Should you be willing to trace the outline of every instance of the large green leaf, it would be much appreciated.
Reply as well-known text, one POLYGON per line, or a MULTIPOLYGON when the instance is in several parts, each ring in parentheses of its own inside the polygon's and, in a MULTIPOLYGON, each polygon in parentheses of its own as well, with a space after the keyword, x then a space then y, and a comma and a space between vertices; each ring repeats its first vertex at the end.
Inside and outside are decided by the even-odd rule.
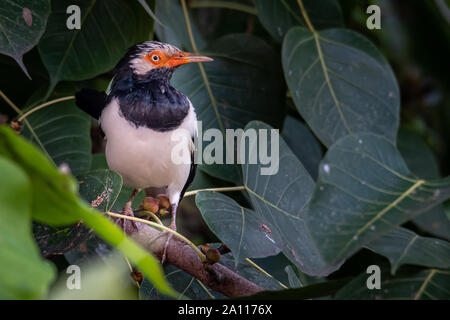
POLYGON ((252 210, 241 206, 237 202, 222 194, 209 191, 202 191, 196 197, 196 204, 200 209, 203 218, 209 227, 216 235, 223 242, 232 250, 236 265, 245 258, 257 258, 271 256, 277 254, 280 250, 271 236, 271 231, 272 226, 267 226, 260 216, 252 210))
POLYGON ((335 299, 351 299, 378 300, 382 299, 389 300, 425 300, 434 299, 445 300, 450 299, 450 272, 441 270, 434 269, 424 270, 408 269, 398 273, 395 277, 390 274, 387 268, 381 268, 381 289, 368 289, 367 285, 367 281, 369 274, 363 273, 345 286, 336 294, 335 299))
POLYGON ((81 8, 81 29, 69 30, 66 26, 66 21, 69 17, 66 11, 67 7, 73 4, 73 0, 58 0, 52 2, 52 13, 49 18, 47 28, 39 44, 39 50, 43 61, 50 75, 52 89, 59 80, 81 80, 91 78, 113 68, 129 47, 140 41, 148 40, 151 29, 151 20, 137 1, 113 0, 106 1, 86 0, 81 0, 76 3, 81 8))
MULTIPOLYGON (((263 25, 275 40, 281 42, 284 36, 290 28, 301 25, 307 27, 299 7, 298 0, 254 0, 258 13, 258 17, 263 25)), ((314 0, 304 0, 304 6, 310 17, 311 21, 317 29, 321 29, 335 27, 341 27, 343 24, 341 9, 338 2, 334 0, 324 0, 320 1, 314 0)))
POLYGON ((106 169, 100 169, 96 170, 90 171, 82 175, 78 176, 79 190, 81 196, 90 204, 101 212, 110 211, 117 199, 122 189, 122 177, 114 171, 106 169))
MULTIPOLYGON (((193 51, 192 45, 190 41, 183 12, 179 0, 156 0, 156 15, 161 23, 155 22, 155 31, 161 41, 172 44, 183 50, 189 51, 193 51)), ((195 24, 192 23, 191 27, 193 35, 197 48, 202 49, 205 47, 206 43, 195 24)), ((190 22, 194 21, 190 17, 190 22)))
POLYGON ((126 262, 123 257, 116 253, 106 257, 93 259, 80 265, 80 278, 81 288, 73 290, 67 286, 67 276, 62 276, 53 287, 49 295, 49 299, 58 300, 125 300, 137 299, 136 287, 130 279, 130 273, 126 262))
POLYGON ((312 32, 302 27, 295 27, 290 30, 283 41, 282 58, 285 77, 297 109, 317 136, 328 147, 342 136, 359 132, 371 132, 386 136, 390 140, 395 142, 399 119, 400 94, 394 74, 386 61, 372 44, 365 38, 355 32, 342 29, 332 29, 316 32, 312 32))
POLYGON ((47 19, 50 13, 50 0, 11 0, 2 2, 0 9, 0 53, 8 55, 15 59, 25 73, 29 75, 22 60, 23 55, 37 44, 45 29, 47 23, 47 19))
MULTIPOLYGON (((117 199, 122 189, 122 178, 116 173, 107 169, 99 169, 90 171, 77 177, 79 186, 79 192, 82 198, 93 207, 102 212, 110 211, 117 199)), ((48 226, 44 224, 35 223, 33 227, 36 239, 43 254, 62 254, 73 248, 79 244, 87 240, 92 234, 91 230, 87 228, 81 223, 77 223, 71 226, 55 227, 48 226)))
POLYGON ((123 233, 116 225, 93 209, 77 196, 77 184, 73 178, 60 172, 50 163, 48 159, 31 144, 19 136, 9 128, 5 126, 0 126, 0 155, 12 160, 24 170, 31 182, 32 188, 32 214, 34 219, 52 226, 65 225, 81 220, 89 227, 93 229, 99 236, 114 246, 142 271, 155 285, 160 291, 168 295, 175 295, 174 291, 168 285, 164 278, 161 267, 157 260, 123 233))
POLYGON ((382 254, 388 258, 391 264, 391 270, 393 275, 402 264, 411 264, 445 269, 450 268, 450 244, 449 242, 433 238, 422 237, 407 229, 403 228, 396 228, 391 232, 369 243, 366 247, 378 253, 382 254))
MULTIPOLYGON (((270 231, 270 237, 286 256, 302 271, 311 275, 326 275, 335 270, 339 264, 332 266, 326 264, 321 258, 306 226, 304 218, 304 209, 312 194, 314 187, 314 182, 306 170, 282 139, 279 139, 279 169, 277 173, 272 175, 261 175, 261 169, 266 166, 259 164, 248 164, 242 165, 242 170, 244 186, 250 197, 253 210, 244 210, 244 214, 254 215, 260 226, 264 224, 270 231)), ((217 202, 217 196, 213 193, 203 193, 198 195, 201 201, 197 201, 203 216, 215 215, 214 210, 224 210, 224 201, 217 202)), ((224 236, 228 239, 240 239, 242 228, 229 227, 222 224, 209 225, 216 234, 224 236), (226 235, 223 229, 228 230, 226 235)), ((242 216, 242 207, 232 203, 228 197, 227 211, 233 210, 233 216, 242 216)), ((258 129, 271 130, 269 126, 261 122, 253 121, 245 129, 258 129)), ((257 153, 257 144, 253 141, 246 145, 246 154, 257 153)), ((267 147, 270 151, 272 141, 269 139, 267 147)), ((261 231, 260 236, 265 236, 261 231)), ((242 239, 248 239, 248 235, 242 239)), ((228 217, 232 213, 227 213, 228 217)))
POLYGON ((42 146, 52 159, 57 166, 63 163, 67 164, 74 175, 80 174, 88 170, 91 164, 91 140, 90 135, 91 117, 75 106, 74 100, 69 100, 38 110, 27 117, 30 124, 39 141, 35 141, 35 137, 30 131, 28 126, 24 126, 23 133, 26 138, 35 143, 40 147, 42 146))
POLYGON ((429 181, 420 179, 411 173, 400 154, 392 143, 383 137, 366 133, 343 137, 330 148, 321 163, 319 171, 319 177, 311 200, 306 211, 306 220, 308 228, 324 260, 332 264, 348 257, 364 245, 378 237, 389 232, 395 227, 407 221, 437 205, 450 196, 450 178, 429 181))
MULTIPOLYGON (((253 36, 242 34, 234 34, 225 36, 216 40, 207 48, 202 53, 214 58, 214 62, 204 64, 205 75, 203 75, 198 65, 188 65, 181 68, 174 74, 172 82, 175 87, 187 95, 192 102, 197 112, 198 120, 202 121, 203 132, 208 129, 213 128, 219 129, 225 138, 225 130, 229 128, 243 128, 250 121, 256 119, 263 120, 279 128, 284 115, 284 104, 282 94, 282 79, 275 53, 270 46, 260 39, 253 36)), ((207 170, 209 174, 235 183, 240 180, 236 167, 231 165, 218 165, 211 168, 205 165, 200 167, 207 170)))
POLYGON ((316 180, 318 173, 318 168, 320 161, 322 158, 322 149, 319 143, 305 124, 290 116, 287 116, 283 125, 282 136, 285 141, 293 152, 308 171, 312 178, 316 180))
POLYGON ((0 156, 0 173, 2 180, 0 187, 0 259, 0 299, 35 299, 44 298, 51 282, 55 276, 55 270, 46 262, 41 259, 38 248, 34 242, 31 233, 31 184, 25 173, 17 166, 9 160, 0 156))
MULTIPOLYGON (((418 134, 410 130, 402 128, 399 132, 397 144, 398 148, 410 170, 415 174, 421 178, 428 179, 435 179, 440 177, 440 174, 437 160, 430 148, 418 134)), ((446 215, 442 205, 439 205, 420 215, 413 220, 414 223, 424 230, 430 233, 446 239, 450 241, 450 220, 446 215)))

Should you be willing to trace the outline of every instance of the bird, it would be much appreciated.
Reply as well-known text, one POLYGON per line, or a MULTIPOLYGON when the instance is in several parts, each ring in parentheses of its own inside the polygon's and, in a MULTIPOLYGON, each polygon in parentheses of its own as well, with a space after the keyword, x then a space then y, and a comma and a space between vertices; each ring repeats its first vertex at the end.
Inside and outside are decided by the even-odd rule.
POLYGON ((134 188, 129 200, 125 205, 121 213, 133 217, 132 202, 139 191, 151 187, 164 188, 171 205, 172 214, 170 228, 176 231, 176 214, 178 206, 187 188, 194 179, 196 168, 194 157, 194 144, 197 134, 197 118, 195 110, 189 98, 171 85, 170 81, 175 70, 182 65, 190 63, 210 62, 214 60, 209 57, 182 51, 173 45, 156 41, 145 41, 131 47, 115 66, 115 74, 106 93, 84 88, 75 94, 76 105, 97 120, 106 138, 105 156, 109 168, 122 176, 124 185, 134 188), (190 156, 185 162, 174 161, 172 152, 175 145, 190 156), (176 132, 183 132, 190 137, 177 141, 173 137, 176 132))

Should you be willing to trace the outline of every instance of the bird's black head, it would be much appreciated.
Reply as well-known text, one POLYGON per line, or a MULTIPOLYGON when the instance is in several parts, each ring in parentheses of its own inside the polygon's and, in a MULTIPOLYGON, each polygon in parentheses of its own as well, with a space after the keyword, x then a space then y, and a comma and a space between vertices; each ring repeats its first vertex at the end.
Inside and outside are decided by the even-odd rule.
POLYGON ((116 68, 118 72, 127 73, 133 77, 136 82, 148 82, 154 80, 164 80, 169 81, 176 67, 185 64, 195 62, 208 62, 213 60, 211 58, 184 52, 172 45, 155 41, 148 41, 138 44, 130 48, 126 54, 118 64, 116 68))

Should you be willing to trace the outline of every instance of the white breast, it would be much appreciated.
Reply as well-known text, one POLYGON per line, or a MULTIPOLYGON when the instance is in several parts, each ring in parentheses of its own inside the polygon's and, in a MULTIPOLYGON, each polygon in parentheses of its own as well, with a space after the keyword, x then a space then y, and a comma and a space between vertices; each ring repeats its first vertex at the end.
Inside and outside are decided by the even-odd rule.
MULTIPOLYGON (((136 127, 125 119, 120 113, 119 105, 117 99, 113 99, 109 105, 105 108, 100 118, 100 124, 107 138, 106 149, 106 157, 109 168, 121 174, 125 185, 135 188, 160 187, 168 187, 168 195, 172 203, 178 202, 180 193, 188 179, 190 168, 190 162, 179 164, 173 162, 172 155, 172 149, 176 146, 180 148, 180 141, 173 141, 172 135, 174 131, 160 132, 144 127, 136 127)), ((197 133, 196 120, 196 115, 191 103, 188 114, 179 127, 189 136, 183 141, 187 141, 181 147, 186 149, 186 153, 191 151, 191 137, 197 133)))

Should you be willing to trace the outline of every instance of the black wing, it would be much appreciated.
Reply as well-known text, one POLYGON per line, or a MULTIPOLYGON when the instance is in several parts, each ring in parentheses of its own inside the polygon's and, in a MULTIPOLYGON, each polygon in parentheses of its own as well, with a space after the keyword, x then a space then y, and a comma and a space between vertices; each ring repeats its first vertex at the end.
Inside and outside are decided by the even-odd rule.
MULTIPOLYGON (((184 186, 180 196, 180 201, 181 201, 187 189, 193 181, 195 177, 197 165, 194 160, 194 154, 195 156, 194 148, 191 153, 191 163, 190 172, 187 180, 185 186, 184 186)), ((194 145, 194 142, 193 143, 194 145)), ((195 149, 195 146, 194 147, 195 149)))
POLYGON ((107 103, 107 97, 108 97, 106 93, 90 89, 83 89, 75 94, 76 105, 82 110, 87 113, 94 118, 98 120, 101 114, 107 103))

